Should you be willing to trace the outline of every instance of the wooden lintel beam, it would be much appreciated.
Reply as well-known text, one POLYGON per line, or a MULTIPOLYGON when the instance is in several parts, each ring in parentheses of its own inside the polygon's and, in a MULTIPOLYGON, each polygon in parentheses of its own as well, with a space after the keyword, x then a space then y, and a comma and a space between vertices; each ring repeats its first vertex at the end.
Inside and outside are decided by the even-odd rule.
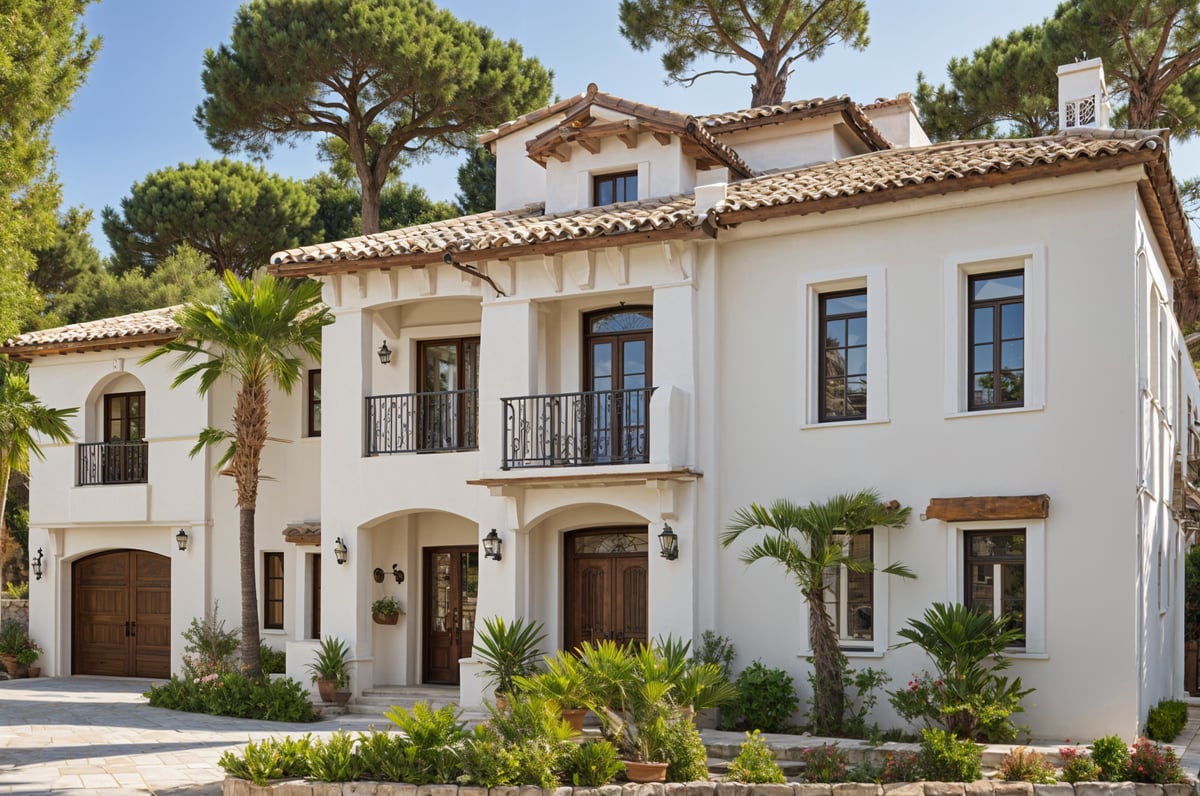
POLYGON ((1038 495, 943 498, 932 498, 922 516, 926 519, 936 519, 948 522, 960 522, 975 521, 1045 519, 1048 515, 1050 499, 1045 493, 1038 495))

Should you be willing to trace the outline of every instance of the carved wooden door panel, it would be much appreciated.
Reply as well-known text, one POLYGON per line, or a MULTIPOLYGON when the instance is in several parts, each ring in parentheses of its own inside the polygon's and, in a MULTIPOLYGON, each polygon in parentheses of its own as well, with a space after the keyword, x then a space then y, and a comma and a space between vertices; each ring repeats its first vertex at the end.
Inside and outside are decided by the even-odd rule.
POLYGON ((73 563, 73 649, 72 673, 77 674, 165 678, 170 675, 170 559, 143 551, 121 550, 94 555, 73 563))
POLYGON ((566 537, 565 617, 564 638, 566 649, 573 649, 585 641, 613 640, 622 643, 647 642, 648 596, 647 533, 644 528, 615 528, 575 532, 566 537))

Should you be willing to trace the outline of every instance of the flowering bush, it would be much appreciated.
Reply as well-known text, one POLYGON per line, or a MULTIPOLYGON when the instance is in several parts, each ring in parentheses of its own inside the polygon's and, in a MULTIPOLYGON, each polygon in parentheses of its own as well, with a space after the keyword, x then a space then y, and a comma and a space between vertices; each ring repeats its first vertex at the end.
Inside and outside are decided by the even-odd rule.
POLYGON ((1058 750, 1063 763, 1061 780, 1069 783, 1098 781, 1100 777, 1100 769, 1087 752, 1075 747, 1063 747, 1058 750))
POLYGON ((888 783, 915 782, 920 780, 924 777, 921 770, 919 754, 914 753, 897 753, 887 752, 885 758, 882 774, 882 783, 888 783))
POLYGON ((1054 766, 1039 753, 1024 747, 1017 747, 1004 757, 999 766, 998 771, 1001 777, 1008 781, 1022 781, 1037 784, 1054 784, 1056 780, 1054 766))
POLYGON ((848 775, 847 758, 845 753, 834 744, 827 744, 820 747, 805 748, 802 752, 802 758, 805 765, 804 777, 808 783, 838 783, 847 781, 848 775))
POLYGON ((1128 776, 1131 781, 1146 783, 1174 783, 1182 781, 1184 775, 1177 756, 1171 748, 1162 746, 1146 738, 1139 738, 1133 745, 1128 768, 1128 776))

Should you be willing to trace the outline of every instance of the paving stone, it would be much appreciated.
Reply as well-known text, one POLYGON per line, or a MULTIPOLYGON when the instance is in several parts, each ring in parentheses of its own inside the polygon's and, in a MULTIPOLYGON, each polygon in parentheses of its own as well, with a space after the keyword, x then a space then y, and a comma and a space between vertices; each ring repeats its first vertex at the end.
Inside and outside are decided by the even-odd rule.
MULTIPOLYGON (((979 781, 968 783, 964 783, 964 792, 965 796, 993 796, 997 783, 992 780, 977 780, 979 781)), ((1073 794, 1066 794, 1063 796, 1073 796, 1073 794)))
POLYGON ((1034 796, 1033 784, 1028 782, 1019 781, 1015 782, 999 781, 994 783, 994 790, 995 796, 1034 796))
POLYGON ((1055 784, 1034 784, 1034 791, 1035 796, 1074 796, 1075 792, 1073 785, 1069 783, 1059 783, 1055 784))

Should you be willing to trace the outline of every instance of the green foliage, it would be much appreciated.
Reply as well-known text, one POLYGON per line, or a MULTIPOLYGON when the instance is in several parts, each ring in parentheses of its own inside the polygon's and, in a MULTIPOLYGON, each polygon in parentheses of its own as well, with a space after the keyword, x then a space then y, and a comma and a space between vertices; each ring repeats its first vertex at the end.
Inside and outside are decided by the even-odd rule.
POLYGON ((264 644, 260 644, 260 658, 264 674, 282 674, 286 672, 286 652, 282 651, 278 651, 264 644))
POLYGON ((357 746, 360 766, 360 776, 365 779, 378 781, 403 782, 410 778, 409 771, 414 766, 413 757, 408 754, 411 748, 406 739, 399 735, 385 731, 378 731, 372 726, 368 732, 360 734, 357 746))
POLYGON ((515 688, 520 692, 546 700, 552 700, 562 709, 584 709, 593 701, 590 689, 592 684, 583 664, 574 654, 560 649, 554 656, 544 656, 542 664, 544 669, 529 676, 519 675, 513 678, 515 688))
POLYGON ((404 615, 405 611, 401 603, 395 597, 389 596, 385 596, 372 602, 371 611, 374 614, 391 615, 404 615))
POLYGON ((179 244, 172 253, 159 263, 148 275, 137 269, 120 274, 106 270, 86 274, 79 279, 75 295, 68 297, 71 304, 71 322, 80 322, 173 306, 187 302, 215 303, 221 298, 221 280, 211 268, 207 257, 186 244, 179 244))
POLYGON ((733 663, 736 657, 736 651, 734 645, 728 637, 716 634, 711 630, 705 630, 702 635, 700 644, 693 654, 692 659, 694 663, 709 664, 715 664, 720 667, 721 673, 726 681, 734 680, 733 669, 733 663))
POLYGON ((457 170, 456 180, 460 192, 454 197, 458 212, 463 215, 470 215, 494 210, 496 206, 496 158, 483 147, 476 146, 471 149, 466 160, 457 170))
POLYGON ((313 740, 308 751, 309 777, 314 780, 324 782, 344 782, 356 780, 362 771, 362 765, 354 750, 354 736, 338 729, 328 740, 323 741, 319 739, 313 740))
POLYGON ((488 723, 502 747, 504 756, 508 757, 507 770, 516 781, 506 784, 533 785, 549 790, 558 786, 557 772, 564 768, 573 745, 570 740, 577 733, 562 719, 558 705, 551 701, 525 695, 512 697, 507 710, 500 710, 493 706, 489 707, 491 715, 488 723))
POLYGON ((1022 711, 1021 700, 1034 689, 1023 689, 1019 676, 1011 681, 999 673, 1011 664, 1001 654, 1021 638, 1021 634, 1001 618, 957 604, 934 603, 920 619, 910 618, 907 626, 897 633, 907 640, 899 646, 917 645, 935 662, 936 676, 927 672, 914 676, 905 689, 889 692, 889 700, 900 716, 910 722, 920 719, 928 728, 937 724, 964 738, 1001 742, 1016 738, 1017 728, 1010 716, 1022 711))
POLYGON ((1095 740, 1091 746, 1091 758, 1100 771, 1101 780, 1105 781, 1118 782, 1126 780, 1130 761, 1130 748, 1119 736, 1109 735, 1095 740))
POLYGON ((1186 703, 1181 700, 1164 699, 1150 709, 1146 725, 1146 736, 1152 740, 1167 743, 1172 742, 1182 731, 1188 720, 1188 708, 1186 703))
POLYGON ((768 667, 759 660, 754 661, 738 675, 735 685, 737 695, 723 707, 721 713, 721 727, 728 729, 757 730, 768 732, 783 732, 791 727, 791 717, 798 709, 799 699, 792 676, 782 669, 768 667))
POLYGON ((1073 747, 1059 748, 1059 754, 1062 761, 1062 767, 1061 780, 1070 783, 1099 781, 1101 777, 1100 768, 1086 751, 1073 747))
POLYGON ((27 637, 24 646, 15 653, 15 657, 18 664, 28 667, 34 664, 44 650, 32 638, 27 637))
POLYGON ((921 769, 919 754, 906 752, 886 752, 881 775, 881 781, 886 784, 906 782, 915 782, 925 778, 921 769))
POLYGON ((726 778, 730 781, 752 784, 782 784, 785 780, 783 773, 776 761, 774 753, 763 740, 759 730, 746 733, 746 740, 741 744, 739 753, 729 765, 726 778))
POLYGON ((473 648, 474 657, 483 665, 482 671, 497 694, 514 695, 520 691, 516 677, 527 677, 534 673, 541 652, 539 648, 546 636, 540 623, 519 617, 511 622, 506 622, 500 615, 483 618, 483 629, 476 632, 473 648))
POLYGON ((4 587, 4 592, 7 597, 14 599, 27 599, 29 591, 29 585, 28 581, 18 583, 9 581, 4 587))
POLYGON ((289 722, 315 721, 317 717, 309 701, 307 692, 302 685, 288 678, 268 680, 255 679, 236 672, 214 673, 189 679, 174 676, 164 684, 151 687, 146 694, 151 706, 196 713, 289 722))
POLYGON ((88 227, 92 219, 91 211, 78 206, 59 214, 52 241, 35 251, 36 267, 29 276, 46 302, 37 321, 37 327, 48 328, 83 321, 82 308, 88 297, 83 284, 94 282, 103 269, 100 256, 93 243, 88 227))
POLYGON ((616 748, 605 739, 589 741, 573 746, 568 755, 563 769, 565 780, 576 787, 598 787, 608 784, 623 770, 623 764, 619 761, 616 748))
POLYGON ((932 781, 953 782, 972 782, 981 778, 981 760, 983 747, 968 740, 959 740, 952 732, 935 728, 922 730, 919 756, 920 766, 926 777, 932 781))
POLYGON ((1056 780, 1054 766, 1039 752, 1023 747, 1015 747, 1002 760, 998 768, 999 776, 1008 781, 1022 781, 1037 784, 1054 784, 1056 780))
POLYGON ((268 262, 271 253, 309 242, 316 203, 301 183, 271 174, 259 165, 223 159, 215 161, 199 161, 158 170, 132 186, 130 195, 121 200, 120 213, 109 206, 102 211, 103 228, 113 250, 110 269, 119 274, 135 269, 149 273, 183 242, 205 255, 219 274, 231 271, 244 278, 268 262))
POLYGON ((30 640, 26 627, 15 619, 9 619, 0 624, 0 653, 16 655, 25 649, 30 640))
POLYGON ((314 660, 306 665, 312 675, 311 679, 314 684, 319 680, 330 680, 334 682, 334 688, 340 690, 346 688, 350 681, 347 660, 350 651, 346 642, 336 637, 326 636, 322 641, 314 660))
POLYGON ((361 187, 363 231, 369 234, 380 230, 378 200, 396 159, 468 145, 470 135, 542 105, 550 97, 551 76, 536 59, 525 59, 518 43, 498 40, 489 29, 461 20, 427 0, 252 0, 238 9, 229 43, 205 54, 202 81, 207 94, 195 117, 211 144, 221 151, 241 149, 258 154, 312 133, 334 136, 345 145, 361 187))
POLYGON ((816 61, 830 45, 840 42, 862 51, 869 42, 867 31, 869 17, 864 0, 768 0, 752 3, 723 0, 702 3, 685 0, 622 0, 619 9, 621 34, 637 49, 644 51, 659 43, 667 46, 661 61, 670 81, 690 86, 697 78, 715 72, 741 74, 755 77, 751 105, 779 104, 783 99, 794 62, 803 59, 816 61), (696 58, 735 62, 737 68, 696 70, 696 58))
POLYGON ((192 679, 215 673, 237 672, 237 664, 234 658, 240 646, 239 629, 226 630, 224 620, 218 618, 219 606, 218 601, 214 601, 212 609, 203 619, 193 617, 187 630, 182 634, 185 641, 183 664, 183 679, 192 679))
POLYGON ((668 763, 666 778, 668 782, 690 782, 706 780, 708 776, 706 748, 694 723, 688 716, 677 714, 668 718, 661 742, 662 758, 668 763))
POLYGON ((1159 745, 1145 738, 1139 738, 1134 744, 1129 757, 1128 778, 1134 782, 1163 784, 1183 782, 1185 778, 1178 758, 1173 749, 1159 745))
MULTIPOLYGON (((1200 544, 1189 549, 1185 558, 1185 636, 1187 641, 1194 641, 1200 639, 1200 544)), ((1197 355, 1193 354, 1194 360, 1200 359, 1197 355)), ((1193 329, 1189 333, 1193 333, 1199 329, 1193 329)))
POLYGON ((822 746, 806 748, 802 751, 802 759, 805 763, 804 778, 807 783, 839 783, 848 781, 848 759, 846 753, 838 748, 837 744, 823 744, 822 746))
MULTIPOLYGON (((876 691, 892 680, 884 671, 871 668, 860 670, 850 669, 844 655, 840 667, 843 674, 842 689, 846 697, 840 737, 857 738, 867 737, 878 732, 878 727, 867 728, 866 719, 877 702, 878 696, 876 691)), ((814 694, 821 688, 816 668, 807 675, 814 694)), ((811 726, 815 726, 818 718, 810 711, 805 714, 805 721, 811 726)))
POLYGON ((464 723, 460 721, 454 706, 448 705, 435 711, 426 703, 418 703, 410 710, 400 707, 392 707, 385 714, 409 740, 404 752, 409 763, 405 781, 412 784, 451 783, 462 773, 460 751, 468 735, 464 723))
POLYGON ((309 775, 308 755, 312 737, 307 734, 299 739, 294 739, 289 736, 282 738, 267 738, 257 743, 250 741, 240 754, 230 751, 223 752, 218 764, 226 773, 232 776, 251 780, 258 786, 265 786, 270 779, 305 777, 309 775))

